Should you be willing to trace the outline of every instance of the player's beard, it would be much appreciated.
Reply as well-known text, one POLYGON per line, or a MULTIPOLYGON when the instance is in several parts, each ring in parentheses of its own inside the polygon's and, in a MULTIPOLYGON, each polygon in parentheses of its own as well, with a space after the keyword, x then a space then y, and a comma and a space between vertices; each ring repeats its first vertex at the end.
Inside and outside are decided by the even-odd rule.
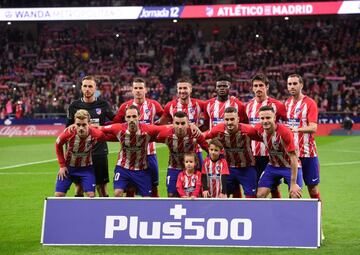
POLYGON ((184 137, 186 135, 186 131, 180 128, 177 130, 176 131, 176 135, 179 137, 184 137))
POLYGON ((180 93, 179 96, 182 100, 186 100, 191 96, 187 93, 180 93))
POLYGON ((225 92, 226 93, 218 93, 217 96, 219 100, 223 102, 227 100, 229 96, 229 94, 225 92))
POLYGON ((256 97, 261 98, 263 97, 263 92, 261 91, 257 91, 256 93, 256 97))
POLYGON ((137 126, 135 122, 131 122, 127 125, 129 126, 129 131, 132 132, 136 132, 137 130, 137 126))
POLYGON ((272 128, 273 130, 271 123, 269 122, 264 123, 262 124, 263 128, 266 132, 271 132, 272 128))
POLYGON ((236 125, 231 124, 231 125, 226 126, 227 131, 232 134, 236 132, 237 132, 237 130, 236 125))
POLYGON ((229 93, 229 90, 227 89, 219 89, 217 94, 219 95, 217 96, 224 98, 224 97, 228 97, 229 93))
POLYGON ((289 91, 290 95, 295 96, 297 96, 298 93, 296 89, 292 89, 290 90, 289 91))
POLYGON ((84 96, 86 99, 90 99, 94 97, 94 93, 88 92, 90 93, 84 93, 84 96))

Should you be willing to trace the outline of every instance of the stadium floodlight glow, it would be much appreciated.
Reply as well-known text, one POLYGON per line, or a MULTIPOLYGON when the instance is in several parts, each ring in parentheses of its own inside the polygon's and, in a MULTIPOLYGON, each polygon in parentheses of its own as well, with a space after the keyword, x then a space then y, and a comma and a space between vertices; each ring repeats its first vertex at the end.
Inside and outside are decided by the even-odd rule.
POLYGON ((179 21, 177 19, 173 19, 173 23, 177 23, 179 21))
POLYGON ((74 88, 77 86, 74 84, 71 86, 74 88))
POLYGON ((9 22, 7 22, 7 25, 11 25, 12 24, 9 20, 9 22))
POLYGON ((120 35, 117 33, 115 36, 118 38, 120 35))
POLYGON ((259 38, 259 34, 254 35, 257 37, 255 38, 259 38))
POLYGON ((286 20, 289 20, 289 17, 287 16, 283 18, 286 20))

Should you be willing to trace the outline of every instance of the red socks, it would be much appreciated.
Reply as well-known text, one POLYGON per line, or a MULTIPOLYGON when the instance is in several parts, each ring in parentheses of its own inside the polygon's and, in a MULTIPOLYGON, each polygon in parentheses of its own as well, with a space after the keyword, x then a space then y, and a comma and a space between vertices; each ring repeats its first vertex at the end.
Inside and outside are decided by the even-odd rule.
POLYGON ((157 186, 153 186, 155 187, 152 187, 152 193, 151 197, 159 197, 158 191, 158 187, 157 186))
POLYGON ((234 198, 242 198, 242 195, 240 187, 239 188, 234 190, 233 197, 234 198))
POLYGON ((321 200, 320 195, 320 193, 316 193, 318 194, 310 194, 311 199, 312 198, 321 200))
POLYGON ((272 190, 271 193, 271 197, 274 198, 281 198, 281 194, 278 188, 276 190, 272 190))
POLYGON ((127 188, 126 193, 126 197, 135 197, 136 189, 134 186, 131 186, 127 188))

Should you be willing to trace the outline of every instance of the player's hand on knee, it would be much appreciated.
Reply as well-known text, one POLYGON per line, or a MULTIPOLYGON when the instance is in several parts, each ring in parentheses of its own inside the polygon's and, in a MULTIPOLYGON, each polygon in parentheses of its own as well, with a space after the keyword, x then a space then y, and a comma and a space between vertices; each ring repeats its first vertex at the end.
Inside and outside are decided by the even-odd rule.
POLYGON ((67 167, 60 167, 59 171, 58 172, 58 178, 62 181, 65 179, 63 178, 67 178, 68 171, 67 167))
POLYGON ((210 196, 209 195, 209 191, 207 190, 205 191, 203 191, 203 197, 205 198, 209 198, 210 196))
POLYGON ((301 198, 302 196, 302 191, 298 184, 293 184, 292 186, 291 184, 290 191, 290 197, 293 198, 301 198))
POLYGON ((220 193, 219 198, 228 198, 226 194, 220 193))

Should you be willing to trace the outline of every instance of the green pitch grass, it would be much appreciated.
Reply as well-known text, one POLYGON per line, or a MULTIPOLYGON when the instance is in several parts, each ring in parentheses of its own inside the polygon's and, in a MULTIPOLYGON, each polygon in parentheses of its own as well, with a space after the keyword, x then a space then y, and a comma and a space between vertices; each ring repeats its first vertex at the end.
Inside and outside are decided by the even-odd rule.
MULTIPOLYGON (((360 190, 360 152, 359 148, 360 137, 317 137, 321 169, 321 193, 323 201, 323 227, 326 238, 321 248, 316 250, 300 249, 219 248, 145 247, 52 247, 40 245, 40 239, 44 197, 53 196, 55 178, 58 168, 55 158, 54 137, 49 138, 0 138, 0 255, 15 254, 50 254, 54 255, 81 254, 170 254, 189 254, 193 255, 202 254, 304 254, 360 254, 360 202, 359 198, 360 190)), ((160 166, 160 195, 165 197, 165 179, 167 160, 167 149, 162 147, 157 150, 160 166)), ((109 154, 110 175, 115 163, 116 153, 109 154)), ((118 149, 117 144, 111 143, 109 149, 115 153, 118 149)), ((282 187, 284 197, 286 188, 282 187)), ((73 197, 73 190, 68 195, 73 197)))

